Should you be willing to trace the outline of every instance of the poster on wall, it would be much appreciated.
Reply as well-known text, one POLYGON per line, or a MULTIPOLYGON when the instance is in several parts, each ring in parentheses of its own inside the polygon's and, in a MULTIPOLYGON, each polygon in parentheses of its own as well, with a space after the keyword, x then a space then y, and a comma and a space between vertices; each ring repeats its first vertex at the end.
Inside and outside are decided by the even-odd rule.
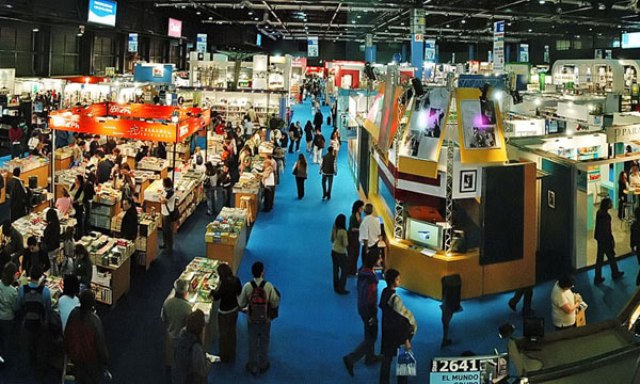
POLYGON ((318 57, 319 55, 319 49, 318 36, 309 36, 308 39, 308 57, 318 57))
POLYGON ((482 91, 476 88, 460 88, 455 91, 458 115, 459 139, 461 150, 461 163, 487 162, 506 161, 507 159, 500 115, 498 106, 495 100, 491 97, 490 90, 482 91))
POLYGON ((110 26, 114 27, 116 24, 117 2, 112 0, 89 0, 88 22, 110 26))
POLYGON ((431 89, 428 93, 414 100, 411 116, 400 147, 400 155, 410 157, 437 162, 444 137, 444 129, 449 107, 450 97, 449 91, 443 87, 431 89))

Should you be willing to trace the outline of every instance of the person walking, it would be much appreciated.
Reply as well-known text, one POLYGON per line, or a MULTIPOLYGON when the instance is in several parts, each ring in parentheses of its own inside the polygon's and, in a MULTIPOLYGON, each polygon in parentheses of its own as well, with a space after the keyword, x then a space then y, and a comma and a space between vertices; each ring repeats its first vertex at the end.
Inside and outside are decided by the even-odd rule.
POLYGON ((15 322, 16 314, 19 309, 18 292, 14 285, 15 281, 15 276, 18 269, 16 265, 12 262, 8 262, 3 267, 0 282, 0 359, 7 364, 7 357, 15 347, 15 322))
POLYGON ((83 209, 83 214, 84 222, 82 227, 83 231, 83 235, 89 234, 91 227, 91 223, 90 223, 92 208, 92 202, 96 194, 95 189, 96 184, 97 180, 95 172, 92 171, 88 173, 83 185, 83 197, 82 201, 83 209))
POLYGON ((238 277, 234 276, 232 271, 228 264, 221 264, 218 268, 218 274, 220 278, 220 285, 217 291, 213 292, 212 295, 214 300, 220 300, 220 305, 218 311, 218 320, 220 337, 219 344, 219 355, 222 362, 234 362, 236 355, 236 346, 237 342, 236 329, 238 314, 238 297, 242 291, 242 286, 238 277))
MULTIPOLYGON (((390 376, 391 362, 396 355, 399 347, 403 345, 406 350, 411 350, 411 340, 417 330, 417 324, 413 314, 404 305, 400 297, 397 295, 396 290, 400 284, 400 274, 397 270, 390 268, 385 273, 385 279, 387 286, 382 292, 379 305, 382 311, 382 340, 381 344, 382 358, 382 362, 380 370, 380 384, 388 384, 390 381, 390 376)), ((397 384, 403 384, 408 382, 408 376, 397 376, 397 384)))
POLYGON ((312 150, 312 145, 314 137, 314 132, 313 127, 310 120, 309 122, 309 119, 305 125, 304 131, 306 143, 306 150, 308 154, 311 154, 312 150))
POLYGON ((28 353, 30 362, 37 372, 38 377, 42 377, 43 373, 46 369, 46 360, 39 351, 39 347, 46 325, 50 321, 52 312, 51 305, 51 292, 44 282, 42 270, 39 265, 34 265, 29 272, 29 282, 19 288, 18 295, 18 300, 23 313, 22 320, 22 336, 23 340, 22 344, 28 353))
POLYGON ((348 244, 348 235, 346 229, 346 216, 343 214, 339 214, 336 218, 331 233, 331 237, 332 249, 331 254, 332 258, 333 280, 333 288, 336 293, 343 295, 350 293, 345 288, 347 275, 346 270, 346 252, 348 244))
POLYGON ((313 163, 316 164, 320 164, 320 163, 322 159, 322 153, 325 146, 325 140, 320 130, 317 129, 315 132, 315 135, 313 139, 313 163))
POLYGON ((47 223, 44 232, 44 243, 51 266, 50 271, 54 276, 60 276, 58 267, 57 256, 60 250, 61 228, 57 212, 55 209, 49 208, 45 215, 46 221, 47 223))
POLYGON ((173 253, 174 220, 171 218, 176 212, 174 212, 177 208, 177 201, 175 191, 173 187, 173 182, 170 178, 166 177, 163 180, 163 192, 160 200, 161 206, 162 222, 163 244, 160 248, 166 248, 169 254, 173 253))
POLYGON ((315 113, 313 123, 315 130, 320 131, 321 131, 324 118, 318 103, 318 107, 315 113))
POLYGON ((610 198, 604 198, 601 202, 600 207, 596 215, 594 237, 597 242, 597 253, 595 269, 594 285, 598 285, 605 281, 602 275, 602 265, 604 261, 605 254, 608 259, 613 279, 619 279, 624 275, 624 271, 619 271, 615 257, 614 244, 614 240, 611 227, 611 217, 607 211, 612 208, 612 203, 610 198))
POLYGON ((298 152, 299 152, 300 148, 300 143, 302 136, 303 131, 299 121, 296 121, 295 126, 295 151, 298 152))
POLYGON ((297 193, 298 199, 302 199, 304 196, 304 185, 305 181, 308 177, 307 170, 308 165, 305 157, 303 154, 299 154, 298 159, 295 163, 293 167, 293 174, 296 179, 297 193))
POLYGON ((535 311, 531 307, 533 292, 533 286, 516 289, 514 295, 508 302, 508 305, 512 311, 516 312, 517 305, 524 296, 524 299, 522 311, 522 315, 525 317, 530 317, 534 315, 535 311))
POLYGON ((377 255, 368 255, 363 266, 358 274, 357 289, 357 304, 358 312, 364 325, 364 339, 352 352, 342 358, 348 373, 354 377, 354 364, 365 357, 365 364, 370 365, 381 361, 381 357, 373 352, 378 331, 377 303, 378 297, 378 280, 373 270, 373 266, 377 263, 378 259, 377 255))
POLYGON ((208 376, 212 363, 218 360, 215 357, 206 353, 202 341, 202 335, 205 324, 205 316, 203 310, 197 309, 188 315, 186 322, 186 326, 181 330, 174 350, 174 361, 172 373, 172 384, 206 384, 208 376))
POLYGON ((239 298, 239 306, 247 313, 249 340, 249 359, 245 369, 255 376, 259 373, 264 373, 269 369, 270 365, 268 354, 270 339, 271 322, 277 315, 277 311, 280 304, 280 294, 277 290, 271 283, 264 280, 264 264, 261 262, 255 262, 252 266, 252 270, 253 280, 245 284, 239 298))
POLYGON ((330 146, 322 159, 322 162, 320 168, 320 172, 322 176, 322 181, 323 195, 322 200, 326 199, 329 200, 331 199, 331 194, 334 176, 337 176, 337 160, 335 154, 334 148, 330 146))
POLYGON ((86 290, 81 293, 79 298, 80 306, 74 309, 69 316, 64 335, 64 340, 65 350, 70 361, 74 363, 76 384, 91 384, 99 382, 101 376, 105 372, 108 359, 108 352, 103 327, 101 320, 95 312, 96 301, 94 292, 90 290, 86 290))
POLYGON ((184 279, 179 279, 174 282, 174 296, 167 299, 164 303, 161 312, 161 319, 164 325, 165 331, 164 345, 165 355, 165 366, 169 368, 173 366, 174 358, 175 343, 181 331, 186 325, 188 316, 192 313, 192 305, 187 301, 186 296, 189 286, 189 281, 184 279))
POLYGON ((352 206, 351 214, 349 218, 348 235, 349 235, 347 252, 347 273, 355 277, 357 269, 357 264, 360 252, 359 229, 362 219, 362 212, 364 208, 364 202, 360 200, 356 200, 352 206))
POLYGON ((12 178, 7 181, 6 186, 6 192, 10 205, 10 215, 11 223, 28 214, 29 209, 28 198, 29 192, 20 178, 21 172, 19 167, 14 167, 12 178))

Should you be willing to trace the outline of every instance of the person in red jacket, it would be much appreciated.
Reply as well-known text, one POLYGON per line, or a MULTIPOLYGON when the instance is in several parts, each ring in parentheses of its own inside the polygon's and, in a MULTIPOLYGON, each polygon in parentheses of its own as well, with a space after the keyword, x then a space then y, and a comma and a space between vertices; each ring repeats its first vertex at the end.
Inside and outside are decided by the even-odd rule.
POLYGON ((16 125, 12 125, 9 130, 9 139, 12 145, 12 158, 20 157, 22 145, 21 142, 23 135, 23 130, 16 125))

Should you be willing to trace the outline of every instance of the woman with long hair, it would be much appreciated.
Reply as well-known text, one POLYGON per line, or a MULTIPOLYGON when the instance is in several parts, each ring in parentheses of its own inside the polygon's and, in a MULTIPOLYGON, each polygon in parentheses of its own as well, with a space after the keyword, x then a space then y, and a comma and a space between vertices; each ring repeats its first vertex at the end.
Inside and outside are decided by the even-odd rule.
POLYGON ((75 273, 80 283, 80 290, 82 291, 90 289, 91 285, 93 270, 93 265, 91 259, 87 250, 84 245, 80 244, 76 244, 75 247, 74 252, 76 259, 75 269, 75 273))
POLYGON ((212 361, 208 358, 202 343, 201 337, 205 324, 205 316, 201 309, 197 309, 188 316, 185 328, 182 329, 176 341, 174 352, 174 362, 172 372, 173 384, 203 384, 207 383, 208 374, 211 367, 212 361))
POLYGON ((215 189, 217 185, 217 172, 215 168, 212 163, 209 161, 205 163, 205 173, 204 190, 206 198, 207 204, 207 215, 211 216, 216 213, 215 196, 215 189))
POLYGON ((51 264, 51 273, 55 276, 59 276, 59 272, 57 260, 57 254, 60 247, 61 227, 57 212, 55 209, 50 208, 47 211, 45 216, 47 224, 44 233, 44 242, 48 255, 49 260, 51 264))
POLYGON ((298 199, 302 199, 304 196, 304 183, 308 176, 307 171, 307 162, 305 157, 303 154, 299 154, 298 159, 294 165, 293 170, 293 175, 295 176, 297 189, 298 199))
POLYGON ((306 143, 306 147, 307 153, 311 153, 312 149, 312 145, 314 136, 314 131, 313 126, 310 120, 309 119, 305 125, 304 130, 306 143))
POLYGON ((76 240, 79 240, 86 232, 89 228, 84 228, 85 221, 84 220, 84 177, 81 175, 77 175, 73 185, 71 187, 70 193, 72 198, 73 206, 75 213, 75 218, 77 222, 76 240))
POLYGON ((331 250, 333 270, 333 290, 339 294, 347 294, 350 292, 345 289, 347 273, 346 269, 347 259, 347 247, 349 243, 346 227, 346 216, 343 214, 339 214, 336 218, 331 232, 332 252, 331 250))
POLYGON ((220 300, 220 304, 218 312, 218 319, 220 339, 219 342, 219 354, 222 362, 234 362, 236 353, 236 326, 238 315, 238 297, 242 290, 242 286, 238 277, 234 276, 232 271, 228 264, 221 264, 218 268, 218 272, 220 279, 220 285, 217 291, 212 292, 213 300, 220 300))
POLYGON ((351 214, 349 219, 348 234, 348 242, 347 273, 350 275, 355 275, 357 271, 357 263, 360 251, 359 242, 359 229, 362 218, 362 213, 365 203, 360 200, 353 202, 351 214))

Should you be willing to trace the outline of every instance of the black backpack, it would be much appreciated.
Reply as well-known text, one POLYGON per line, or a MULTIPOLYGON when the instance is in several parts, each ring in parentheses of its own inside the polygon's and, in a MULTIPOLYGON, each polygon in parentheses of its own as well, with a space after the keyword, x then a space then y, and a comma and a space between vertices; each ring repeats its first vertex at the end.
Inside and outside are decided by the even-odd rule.
POLYGON ((40 286, 36 288, 33 288, 28 285, 23 286, 24 293, 22 301, 22 307, 24 314, 24 325, 26 330, 35 331, 42 329, 45 323, 45 306, 43 293, 44 289, 44 286, 40 286))

